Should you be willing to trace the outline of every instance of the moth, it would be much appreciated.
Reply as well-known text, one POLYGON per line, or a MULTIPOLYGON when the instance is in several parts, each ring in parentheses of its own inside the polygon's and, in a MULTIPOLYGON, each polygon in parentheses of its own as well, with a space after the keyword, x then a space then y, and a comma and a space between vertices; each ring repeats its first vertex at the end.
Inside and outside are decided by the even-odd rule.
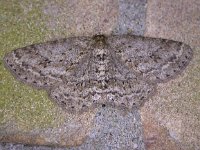
POLYGON ((154 95, 157 87, 157 83, 165 82, 175 77, 183 71, 189 63, 192 58, 193 53, 191 47, 181 42, 163 39, 144 37, 132 35, 114 35, 110 36, 100 35, 96 35, 92 37, 73 37, 32 45, 17 49, 7 54, 4 58, 5 65, 18 80, 37 88, 46 90, 50 98, 66 111, 73 113, 79 113, 100 106, 111 106, 120 109, 129 109, 138 108, 142 106, 144 102, 154 95))

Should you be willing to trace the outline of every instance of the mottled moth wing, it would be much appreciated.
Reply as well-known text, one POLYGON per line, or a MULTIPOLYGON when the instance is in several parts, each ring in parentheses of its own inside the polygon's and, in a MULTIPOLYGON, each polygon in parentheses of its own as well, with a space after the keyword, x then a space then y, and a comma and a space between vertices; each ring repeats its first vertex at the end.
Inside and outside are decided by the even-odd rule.
POLYGON ((59 40, 52 41, 44 43, 31 45, 29 46, 17 49, 6 55, 4 59, 5 64, 13 74, 16 78, 24 82, 39 88, 47 88, 50 86, 64 82, 69 76, 74 67, 79 63, 79 60, 87 54, 87 44, 90 39, 82 37, 78 37, 74 38, 71 38, 59 40))
POLYGON ((154 82, 162 82, 174 77, 182 71, 188 64, 192 58, 192 49, 187 45, 183 43, 175 41, 170 40, 153 38, 143 37, 137 36, 125 35, 123 36, 112 36, 108 37, 108 43, 116 53, 116 54, 127 66, 140 74, 144 78, 142 79, 148 80, 154 82))
POLYGON ((192 57, 192 51, 189 46, 180 42, 169 40, 126 35, 118 36, 111 36, 98 35, 91 37, 77 37, 36 44, 22 48, 17 49, 5 56, 4 61, 7 67, 9 68, 16 78, 33 86, 46 89, 50 97, 60 106, 64 109, 72 113, 85 111, 98 105, 110 105, 119 108, 125 108, 129 109, 142 106, 146 100, 150 98, 156 91, 156 83, 166 81, 180 73, 188 64, 192 57))
POLYGON ((130 110, 134 107, 139 107, 144 104, 145 101, 151 96, 155 93, 155 85, 142 80, 133 79, 133 80, 122 81, 113 79, 115 80, 110 79, 106 88, 104 90, 100 87, 101 85, 98 80, 94 80, 89 83, 88 81, 78 82, 69 82, 66 84, 61 84, 57 86, 52 88, 49 93, 50 97, 54 99, 60 107, 69 112, 80 112, 87 111, 92 108, 99 106, 111 106, 119 109, 130 110))

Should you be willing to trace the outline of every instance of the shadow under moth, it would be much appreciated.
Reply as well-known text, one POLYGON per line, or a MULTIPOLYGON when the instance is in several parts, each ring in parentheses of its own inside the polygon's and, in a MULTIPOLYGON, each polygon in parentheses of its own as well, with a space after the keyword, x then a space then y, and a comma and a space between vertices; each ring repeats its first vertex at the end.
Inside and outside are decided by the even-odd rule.
POLYGON ((133 107, 140 108, 155 92, 157 87, 157 83, 165 82, 181 73, 188 64, 192 58, 192 49, 186 44, 179 42, 170 40, 153 38, 130 35, 110 36, 96 35, 92 37, 74 37, 36 44, 17 49, 7 54, 4 58, 4 63, 17 79, 34 87, 46 90, 50 98, 65 110, 72 113, 82 112, 100 105, 105 106, 107 105, 122 109, 132 109, 133 107))

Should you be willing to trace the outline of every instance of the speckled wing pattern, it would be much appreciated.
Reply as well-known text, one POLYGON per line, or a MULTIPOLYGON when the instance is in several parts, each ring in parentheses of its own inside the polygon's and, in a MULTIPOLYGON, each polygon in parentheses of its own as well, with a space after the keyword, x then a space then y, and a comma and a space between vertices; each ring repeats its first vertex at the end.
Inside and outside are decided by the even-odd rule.
POLYGON ((166 81, 178 75, 188 64, 192 58, 192 51, 190 47, 183 43, 170 40, 152 38, 129 35, 113 36, 96 35, 92 37, 75 37, 31 45, 26 47, 17 49, 6 55, 4 59, 5 64, 17 79, 35 87, 45 89, 48 93, 51 99, 54 101, 65 110, 72 113, 82 112, 100 105, 104 106, 109 105, 121 109, 131 109, 134 107, 138 108, 155 93, 156 89, 157 83, 166 81))

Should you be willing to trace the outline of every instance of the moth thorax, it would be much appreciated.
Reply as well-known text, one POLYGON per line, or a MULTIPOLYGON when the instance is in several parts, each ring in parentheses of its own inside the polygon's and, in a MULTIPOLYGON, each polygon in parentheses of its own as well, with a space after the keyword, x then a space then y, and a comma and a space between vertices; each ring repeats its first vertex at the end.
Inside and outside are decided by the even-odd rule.
POLYGON ((109 60, 109 53, 108 49, 94 49, 93 54, 95 62, 99 62, 100 64, 103 63, 107 63, 109 60))

